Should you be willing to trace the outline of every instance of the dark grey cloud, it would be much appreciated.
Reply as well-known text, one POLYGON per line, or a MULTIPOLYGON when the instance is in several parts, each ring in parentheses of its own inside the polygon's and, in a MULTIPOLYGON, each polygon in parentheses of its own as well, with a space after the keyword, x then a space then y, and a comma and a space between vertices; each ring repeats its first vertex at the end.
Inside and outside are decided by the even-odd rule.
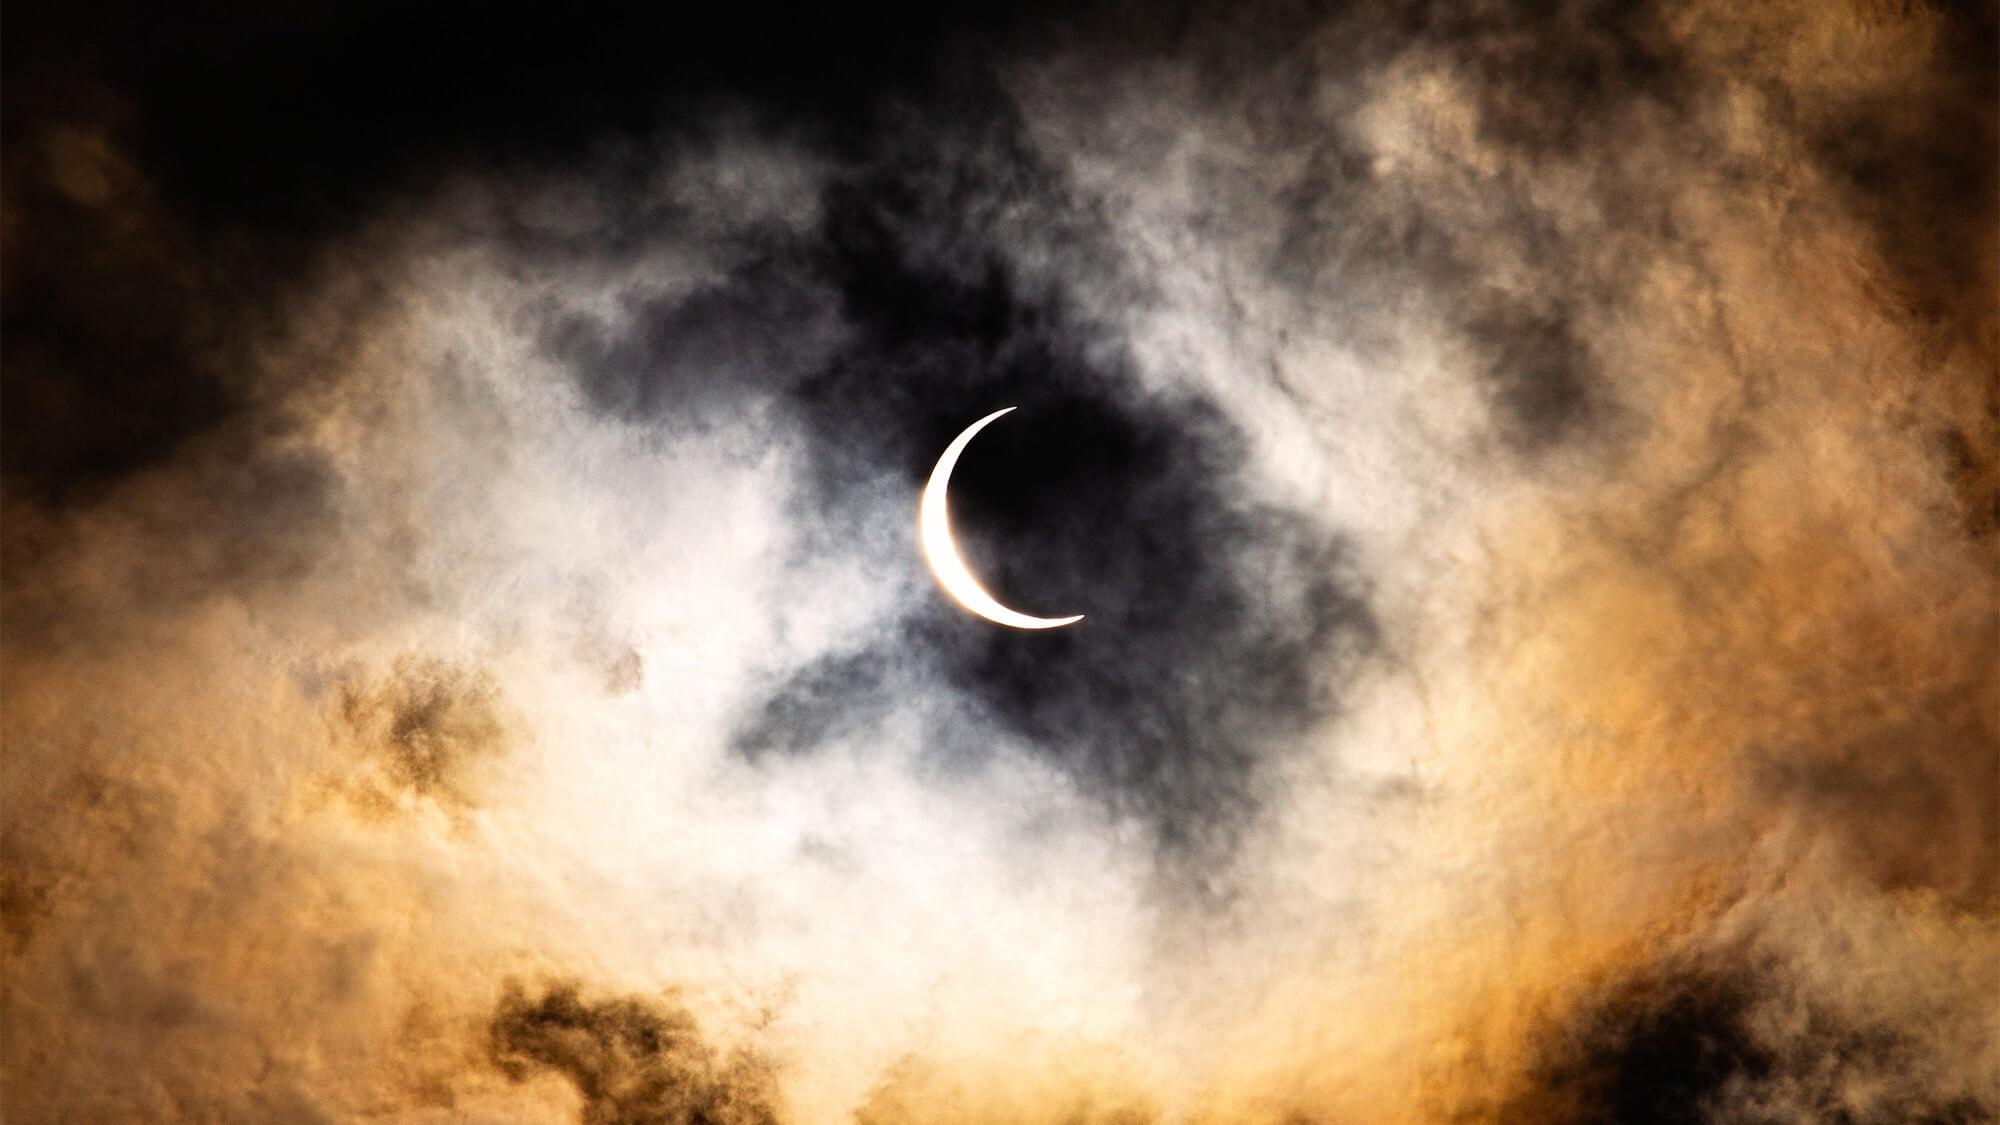
POLYGON ((1538 314, 1513 303, 1498 300, 1494 309, 1467 324, 1468 335, 1487 359, 1485 377, 1489 380, 1502 431, 1513 445, 1530 451, 1560 444, 1572 431, 1590 426, 1598 394, 1592 388, 1601 377, 1592 364, 1585 345, 1577 339, 1567 317, 1559 310, 1538 314))
MULTIPOLYGON (((779 14, 747 7, 655 12, 616 4, 553 15, 450 4, 426 7, 302 5, 279 16, 208 4, 167 17, 145 5, 111 0, 86 12, 42 6, 8 13, 6 99, 22 126, 8 130, 5 243, 11 280, 0 303, 11 355, 4 461, 15 491, 55 495, 121 479, 173 455, 187 439, 221 425, 260 396, 231 377, 242 330, 318 280, 318 252, 406 200, 432 193, 469 171, 511 176, 591 164, 606 183, 619 175, 612 154, 638 140, 655 150, 696 141, 715 121, 753 106, 833 152, 853 143, 884 99, 927 91, 952 51, 973 65, 1037 13, 947 15, 918 5, 779 14)), ((601 259, 618 248, 602 240, 588 251, 601 259)))
POLYGON ((1925 1046, 1899 1027, 1858 1021, 1788 990, 1784 966, 1711 956, 1689 964, 1663 962, 1600 990, 1546 1026, 1524 1091, 1495 1115, 1502 1121, 1618 1122, 1633 1125, 1694 1125, 1714 1121, 1784 1122, 1801 1120, 1944 1125, 1992 1121, 2000 1108, 1974 1093, 1924 1087, 1905 1080, 1925 1067, 1925 1046))
POLYGON ((692 1017, 668 997, 620 997, 585 999, 574 984, 557 983, 541 986, 534 995, 514 984, 496 1006, 486 1029, 490 1062, 516 1082, 544 1073, 556 1073, 573 1085, 583 1101, 580 1120, 590 1125, 772 1125, 780 1119, 767 1070, 754 1058, 722 1059, 704 1042, 692 1017))
MULTIPOLYGON (((501 711, 498 688, 488 673, 438 660, 405 657, 381 683, 351 682, 341 685, 335 715, 381 772, 382 785, 389 791, 454 804, 470 801, 470 775, 482 759, 505 753, 511 735, 501 711)), ((361 792, 375 797, 372 786, 361 792)))
MULTIPOLYGON (((1244 438, 1218 408, 1197 398, 1165 396, 1143 384, 1117 339, 1091 322, 1064 282, 1021 277, 984 219, 999 206, 1049 209, 1053 183, 1007 135, 1011 121, 995 119, 1007 179, 994 185, 940 153, 836 185, 827 212, 823 275, 838 298, 844 345, 799 378, 784 401, 801 416, 810 471, 796 511, 812 542, 826 542, 886 477, 913 496, 952 435, 1001 404, 1019 409, 967 451, 954 478, 955 525, 974 567, 1004 599, 1043 613, 1086 612, 1084 625, 1055 634, 1025 635, 987 628, 938 596, 862 651, 832 654, 806 668, 744 719, 736 741, 746 753, 809 751, 817 736, 849 731, 879 710, 892 668, 940 683, 1068 770, 1119 813, 1143 818, 1172 846, 1200 850, 1253 808, 1260 760, 1278 740, 1335 711, 1342 672, 1370 648, 1373 625, 1339 530, 1257 500, 1243 479, 1244 438)), ((943 730, 933 740, 946 757, 977 752, 943 730)), ((1075 214, 1058 213, 1083 242, 1103 236, 1075 214)), ((737 336, 764 325, 731 318, 737 336)))
POLYGON ((1999 281, 2000 260, 1988 241, 1964 237, 1968 230, 1991 230, 2000 220, 2000 124, 1989 110, 2000 98, 2000 69, 1993 65, 1994 46, 2000 42, 2000 16, 1991 5, 1949 3, 1938 5, 1937 53, 1922 76, 1893 86, 1834 91, 1817 99, 1794 98, 1778 90, 1820 162, 1841 181, 1846 201, 1873 230, 1876 249, 1894 271, 1896 299, 1954 341, 1991 331, 1995 314, 1989 295, 1999 281))

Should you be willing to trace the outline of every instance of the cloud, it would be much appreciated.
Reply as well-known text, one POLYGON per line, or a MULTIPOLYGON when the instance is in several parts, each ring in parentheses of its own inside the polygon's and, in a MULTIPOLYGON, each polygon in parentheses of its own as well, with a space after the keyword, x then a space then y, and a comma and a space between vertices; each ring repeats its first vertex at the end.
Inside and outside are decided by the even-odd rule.
MULTIPOLYGON (((38 64, 8 94, 36 110, 7 138, 5 816, 0 842, 5 1101, 24 1118, 762 1120, 1891 1120, 1995 1113, 1996 687, 1995 479, 1991 223, 1990 20, 1937 10, 1525 7, 1092 14, 918 35, 924 66, 805 105, 845 71, 820 44, 794 77, 726 78, 748 35, 657 83, 570 63, 558 46, 622 39, 613 26, 564 28, 553 47, 509 24, 467 81, 522 61, 521 89, 489 105, 400 54, 380 97, 439 96, 374 138, 343 110, 301 114, 269 161, 244 156, 333 67, 384 49, 366 27, 320 12, 289 48, 254 21, 160 45, 215 72, 138 70, 118 23, 78 86, 38 64), (968 620, 936 592, 914 546, 914 498, 938 451, 971 418, 1019 406, 966 454, 953 497, 972 564, 1011 604, 1089 615, 1076 629, 1029 637, 968 620), (335 163, 322 195, 244 202, 227 184, 294 187, 335 163)), ((57 47, 91 35, 60 20, 30 29, 57 47)))
POLYGON ((630 1122, 695 1121, 730 1123, 776 1122, 766 1077, 747 1057, 722 1066, 706 1050, 689 1018, 668 1006, 629 998, 586 1003, 572 986, 553 986, 533 1001, 517 987, 504 995, 489 1025, 490 1048, 496 1065, 517 1081, 541 1070, 554 1070, 573 1083, 584 1100, 582 1121, 607 1125, 630 1122))

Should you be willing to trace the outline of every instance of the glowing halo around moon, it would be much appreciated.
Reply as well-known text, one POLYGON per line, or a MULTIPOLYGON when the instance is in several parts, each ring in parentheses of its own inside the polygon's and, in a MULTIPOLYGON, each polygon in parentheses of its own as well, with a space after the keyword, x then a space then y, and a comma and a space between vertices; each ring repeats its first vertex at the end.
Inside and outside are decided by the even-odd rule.
POLYGON ((953 440, 936 464, 922 494, 919 513, 920 540, 926 559, 941 586, 968 610, 994 623, 1024 630, 1044 630, 1068 626, 1084 618, 1081 614, 1055 618, 1034 617, 1008 608, 992 596, 970 572, 960 554, 951 531, 947 497, 950 476, 964 449, 984 427, 1016 409, 1011 406, 994 412, 973 423, 953 440))

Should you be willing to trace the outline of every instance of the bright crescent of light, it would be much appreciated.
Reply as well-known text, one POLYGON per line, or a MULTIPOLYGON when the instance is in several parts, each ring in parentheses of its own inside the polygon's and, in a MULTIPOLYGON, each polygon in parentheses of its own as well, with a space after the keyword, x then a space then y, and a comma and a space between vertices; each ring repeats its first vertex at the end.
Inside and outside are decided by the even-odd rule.
POLYGON ((925 556, 939 583, 968 610, 998 624, 1029 630, 1051 629, 1069 625, 1082 619, 1083 614, 1057 618, 1043 618, 1022 614, 1003 605, 990 595, 968 569, 957 548, 950 526, 947 497, 950 476, 963 450, 983 428, 1016 408, 1008 407, 985 416, 968 427, 946 449, 936 465, 922 494, 919 516, 920 537, 925 556))

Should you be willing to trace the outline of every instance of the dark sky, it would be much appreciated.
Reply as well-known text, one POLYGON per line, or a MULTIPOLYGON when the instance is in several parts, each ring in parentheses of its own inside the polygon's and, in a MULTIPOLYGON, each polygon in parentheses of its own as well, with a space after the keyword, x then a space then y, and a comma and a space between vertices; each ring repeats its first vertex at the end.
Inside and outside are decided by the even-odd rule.
POLYGON ((931 9, 782 12, 743 6, 510 12, 487 5, 212 5, 169 11, 148 5, 29 5, 7 13, 5 100, 18 125, 5 139, 14 163, 28 164, 42 122, 80 122, 112 132, 124 157, 140 166, 187 252, 228 265, 194 279, 160 276, 160 256, 118 252, 114 236, 23 175, 12 186, 33 229, 9 229, 13 270, 48 284, 9 286, 6 325, 17 349, 48 355, 52 385, 16 397, 8 422, 8 466, 26 486, 59 490, 127 472, 229 408, 231 396, 203 369, 204 333, 188 324, 215 306, 236 311, 293 282, 319 244, 353 230, 379 209, 468 168, 508 170, 563 166, 620 144, 670 145, 705 115, 724 109, 768 117, 836 154, 865 149, 873 123, 893 99, 920 99, 955 80, 948 56, 978 57, 990 35, 1008 33, 1033 17, 968 18, 951 27, 931 9), (86 434, 46 413, 76 409, 79 397, 115 411, 86 434))
MULTIPOLYGON (((226 9, 207 20, 145 8, 89 15, 30 12, 21 22, 17 104, 106 120, 149 180, 182 245, 172 259, 90 246, 111 233, 49 200, 58 230, 33 229, 21 259, 60 275, 55 286, 10 286, 6 329, 34 381, 8 412, 10 468, 23 489, 56 496, 107 487, 164 459, 265 392, 226 375, 228 338, 308 271, 314 252, 404 199, 478 170, 517 177, 566 168, 633 144, 670 153, 718 113, 764 122, 838 166, 821 221, 801 239, 755 247, 728 275, 689 300, 676 293, 614 335, 581 318, 551 323, 543 342, 604 411, 672 427, 753 395, 782 394, 812 435, 822 492, 805 503, 839 508, 865 475, 888 471, 919 483, 950 436, 993 403, 1020 405, 1034 424, 1000 427, 967 456, 955 496, 968 546, 1002 595, 1093 607, 1091 629, 1032 639, 981 627, 947 606, 876 645, 933 651, 945 676, 1180 844, 1202 836, 1244 799, 1254 740, 1291 728, 1334 705, 1317 654, 1365 648, 1371 625, 1336 529, 1238 501, 1241 434, 1202 401, 1152 402, 1103 328, 1087 322, 1060 285, 1029 286, 989 249, 929 260, 908 232, 971 248, 983 218, 933 196, 937 180, 979 174, 951 164, 958 139, 997 150, 1009 177, 1051 184, 991 72, 998 59, 1056 30, 1030 6, 990 15, 871 9, 791 15, 752 9, 542 14, 399 6, 277 13, 226 9), (1278 619, 1241 578, 1246 559, 1276 553, 1318 573, 1300 614, 1278 619), (846 329, 841 347, 801 356, 792 342, 832 313, 846 329), (954 136, 911 138, 913 118, 954 136)), ((808 745, 879 691, 882 653, 841 653, 776 690, 767 713, 746 719, 745 748, 761 745, 773 720, 787 728, 774 743, 808 745)), ((513 250, 528 260, 616 250, 519 233, 513 250)), ((1110 237, 1077 217, 1073 253, 1110 237)))

